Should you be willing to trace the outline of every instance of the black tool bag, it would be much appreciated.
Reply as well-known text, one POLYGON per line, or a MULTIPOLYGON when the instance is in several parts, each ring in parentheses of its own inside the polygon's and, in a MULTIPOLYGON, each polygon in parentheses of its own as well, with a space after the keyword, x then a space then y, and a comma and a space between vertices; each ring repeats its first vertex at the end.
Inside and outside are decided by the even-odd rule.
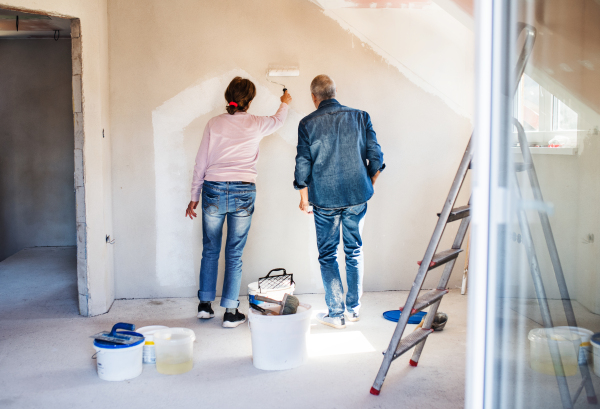
POLYGON ((265 277, 259 278, 258 283, 259 292, 262 292, 266 290, 274 290, 286 288, 290 287, 291 285, 295 283, 293 279, 293 274, 287 274, 285 268, 277 268, 271 270, 265 277), (283 274, 277 275, 272 275, 270 274, 277 271, 283 271, 283 274))

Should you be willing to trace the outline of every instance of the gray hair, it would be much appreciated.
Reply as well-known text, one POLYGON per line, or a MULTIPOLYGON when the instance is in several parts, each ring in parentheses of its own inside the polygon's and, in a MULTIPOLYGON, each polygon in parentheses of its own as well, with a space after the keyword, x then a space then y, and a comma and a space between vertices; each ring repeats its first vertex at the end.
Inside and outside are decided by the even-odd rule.
POLYGON ((321 74, 315 77, 312 81, 310 87, 311 93, 320 101, 331 99, 336 97, 336 86, 334 81, 329 76, 321 74))

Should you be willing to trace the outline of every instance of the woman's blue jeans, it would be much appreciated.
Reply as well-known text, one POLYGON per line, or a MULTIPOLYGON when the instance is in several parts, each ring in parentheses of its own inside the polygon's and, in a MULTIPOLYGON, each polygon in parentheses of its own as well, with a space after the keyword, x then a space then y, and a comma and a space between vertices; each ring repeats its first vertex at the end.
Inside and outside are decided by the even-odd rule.
POLYGON ((363 253, 362 232, 368 204, 364 204, 338 209, 325 209, 314 207, 314 217, 322 278, 325 290, 325 295, 330 317, 342 317, 345 309, 350 313, 359 312, 360 306, 360 301, 363 291, 364 259, 363 253), (337 251, 340 241, 340 226, 342 230, 342 235, 344 247, 346 266, 347 292, 345 306, 343 295, 344 293, 337 260, 337 251))
POLYGON ((202 190, 202 212, 203 246, 200 274, 200 288, 198 292, 199 301, 215 301, 218 272, 218 263, 221 250, 223 226, 227 217, 227 234, 225 252, 225 272, 222 295, 220 306, 226 308, 237 308, 239 304, 238 300, 240 289, 242 273, 242 256, 251 224, 256 194, 255 184, 240 182, 217 182, 205 181, 202 190))

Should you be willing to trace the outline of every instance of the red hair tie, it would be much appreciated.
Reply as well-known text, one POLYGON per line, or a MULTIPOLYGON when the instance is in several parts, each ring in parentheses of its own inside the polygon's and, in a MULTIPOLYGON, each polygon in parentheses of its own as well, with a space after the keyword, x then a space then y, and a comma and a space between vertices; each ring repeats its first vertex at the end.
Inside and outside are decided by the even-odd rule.
POLYGON ((233 102, 229 102, 229 105, 232 106, 236 107, 237 109, 238 105, 237 103, 232 101, 233 102))

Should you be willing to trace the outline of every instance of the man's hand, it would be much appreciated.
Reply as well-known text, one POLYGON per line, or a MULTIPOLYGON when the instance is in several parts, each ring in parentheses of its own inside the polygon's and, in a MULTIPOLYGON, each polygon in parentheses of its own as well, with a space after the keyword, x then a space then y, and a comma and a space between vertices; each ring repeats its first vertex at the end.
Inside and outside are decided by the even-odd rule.
POLYGON ((192 220, 198 215, 193 210, 197 208, 199 202, 197 201, 190 201, 186 210, 186 217, 190 217, 191 221, 192 220))
POLYGON ((375 186, 376 181, 379 176, 381 173, 381 171, 378 171, 372 178, 371 176, 371 181, 373 186, 375 186))
POLYGON ((286 90, 283 95, 282 95, 280 99, 282 103, 287 103, 285 104, 290 105, 292 98, 288 91, 286 90))
POLYGON ((300 200, 299 209, 306 214, 312 214, 313 212, 309 210, 310 204, 309 205, 308 194, 308 188, 305 188, 300 190, 300 195, 301 199, 300 200))

